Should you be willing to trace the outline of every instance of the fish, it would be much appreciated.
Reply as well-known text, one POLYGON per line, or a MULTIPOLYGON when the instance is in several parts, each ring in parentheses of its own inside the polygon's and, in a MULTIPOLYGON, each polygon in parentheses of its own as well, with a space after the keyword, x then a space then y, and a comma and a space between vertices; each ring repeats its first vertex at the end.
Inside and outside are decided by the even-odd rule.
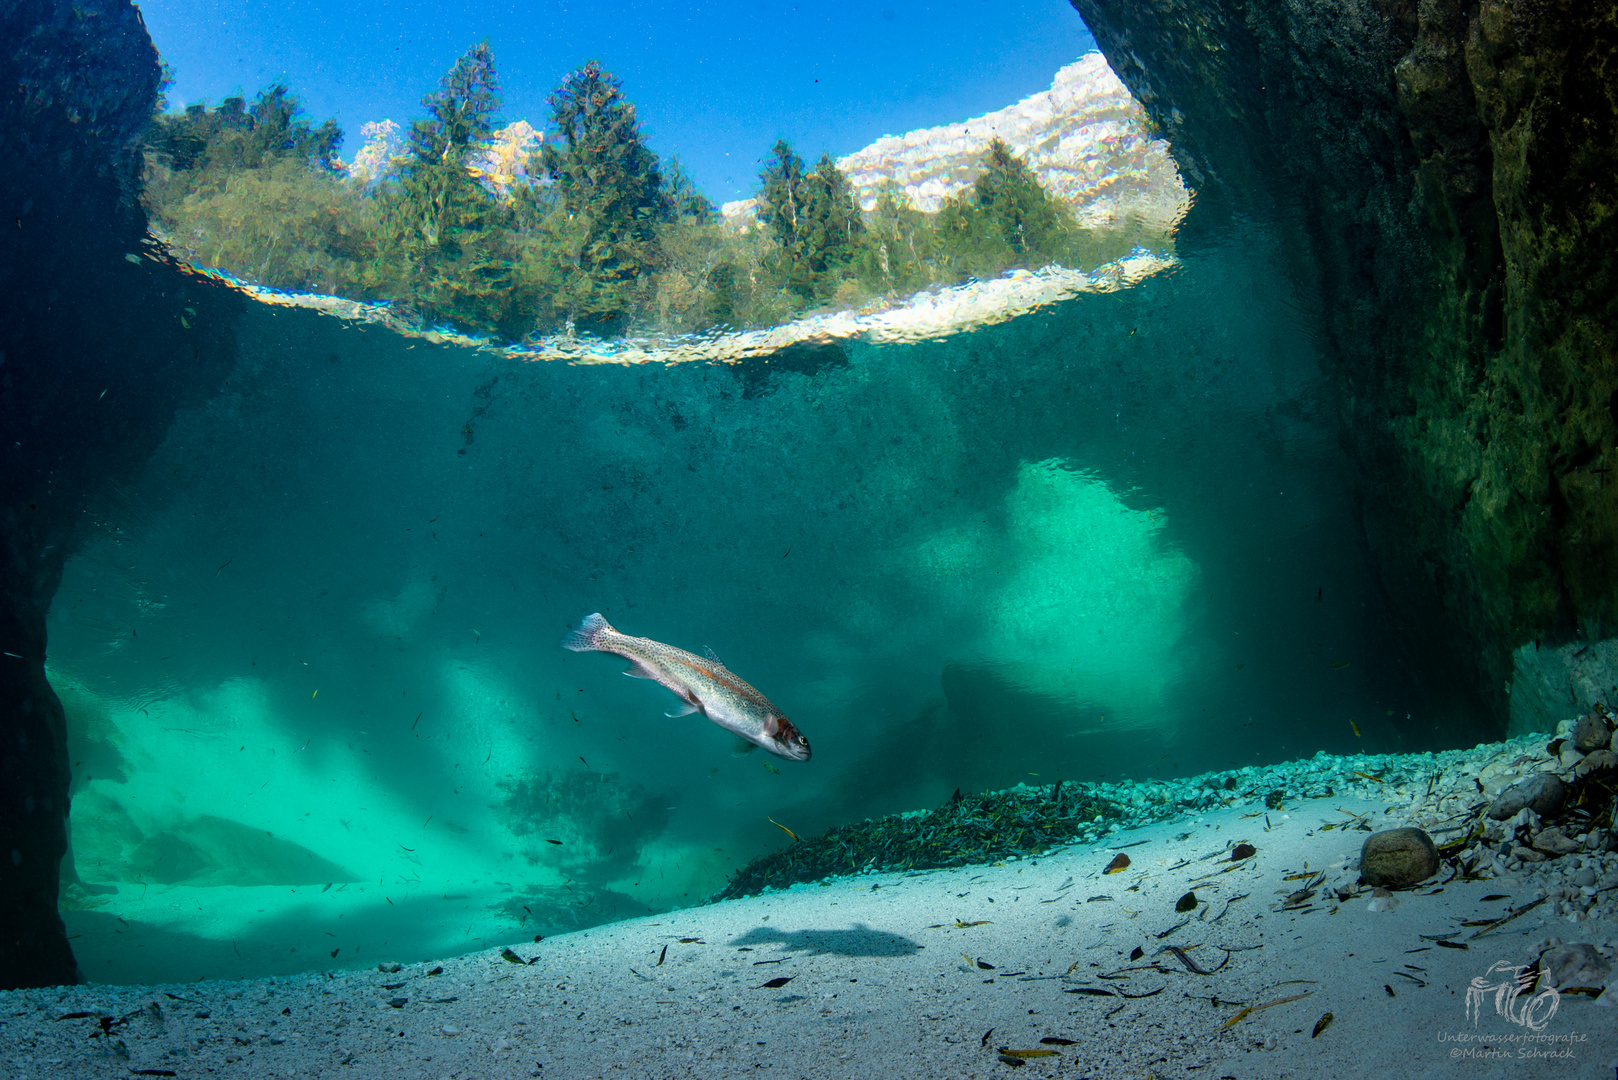
POLYGON ((600 613, 593 613, 563 639, 562 647, 575 652, 596 651, 612 653, 630 660, 632 667, 624 674, 658 683, 679 696, 683 704, 665 715, 678 716, 699 713, 741 739, 788 760, 809 761, 811 754, 809 741, 781 711, 753 687, 728 670, 711 652, 707 658, 649 639, 625 635, 614 629, 600 613))

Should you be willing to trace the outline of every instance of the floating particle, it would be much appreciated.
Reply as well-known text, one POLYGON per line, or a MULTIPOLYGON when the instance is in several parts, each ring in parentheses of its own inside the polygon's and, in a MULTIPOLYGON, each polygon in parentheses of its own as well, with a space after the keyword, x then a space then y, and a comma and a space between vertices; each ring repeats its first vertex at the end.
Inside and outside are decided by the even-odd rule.
POLYGON ((1044 1037, 1039 1040, 1042 1044, 1067 1046, 1070 1045, 1076 1045, 1075 1041, 1059 1037, 1044 1037))
POLYGON ((1183 913, 1194 910, 1198 905, 1198 900, 1193 892, 1187 892, 1176 902, 1176 912, 1183 913))
POLYGON ((768 980, 763 984, 757 988, 764 988, 777 989, 784 986, 795 978, 795 976, 784 976, 768 980))
POLYGON ((1313 1029, 1312 1038, 1317 1037, 1330 1025, 1333 1019, 1333 1013, 1327 1012, 1322 1016, 1313 1029))
POLYGON ((1246 843, 1238 843, 1231 851, 1231 861, 1239 861, 1251 857, 1256 854, 1256 849, 1253 845, 1246 843))
POLYGON ((1130 866, 1130 860, 1126 853, 1119 852, 1111 861, 1108 865, 1105 872, 1109 874, 1120 872, 1126 869, 1130 866))

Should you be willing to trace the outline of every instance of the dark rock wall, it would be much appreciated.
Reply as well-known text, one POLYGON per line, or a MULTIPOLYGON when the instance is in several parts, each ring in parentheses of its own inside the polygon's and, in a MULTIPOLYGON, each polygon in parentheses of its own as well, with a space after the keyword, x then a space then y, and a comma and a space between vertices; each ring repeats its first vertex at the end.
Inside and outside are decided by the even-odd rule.
POLYGON ((215 387, 229 363, 238 299, 145 250, 145 219, 138 205, 138 137, 156 101, 159 60, 137 12, 127 0, 11 0, 0 7, 0 317, 0 830, 0 988, 73 982, 78 973, 57 912, 59 870, 66 848, 69 772, 62 708, 44 675, 46 614, 89 492, 138 468, 164 435, 176 406, 215 387))
POLYGON ((1348 0, 1330 4, 1283 0, 1072 0, 1113 66, 1162 129, 1202 205, 1192 214, 1248 213, 1280 219, 1308 254, 1295 268, 1319 298, 1325 339, 1339 379, 1346 442, 1359 469, 1359 497, 1372 559, 1398 612, 1406 648, 1429 678, 1481 706, 1479 736, 1496 733, 1508 713, 1513 650, 1529 642, 1600 638, 1618 630, 1618 279, 1618 5, 1608 0, 1348 0))

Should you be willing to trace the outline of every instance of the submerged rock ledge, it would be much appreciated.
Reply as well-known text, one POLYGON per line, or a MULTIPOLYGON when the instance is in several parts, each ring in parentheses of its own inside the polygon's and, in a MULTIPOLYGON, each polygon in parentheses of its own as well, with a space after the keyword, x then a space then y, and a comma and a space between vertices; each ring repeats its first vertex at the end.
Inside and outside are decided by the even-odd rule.
MULTIPOLYGON (((993 864, 1048 855, 1072 845, 1094 845, 1119 832, 1163 823, 1194 822, 1201 814, 1250 808, 1256 833, 1270 830, 1272 820, 1329 799, 1380 799, 1392 807, 1380 822, 1343 816, 1334 827, 1370 832, 1389 828, 1387 814, 1431 833, 1439 846, 1440 876, 1476 879, 1576 854, 1612 863, 1606 889, 1557 899, 1556 912, 1618 919, 1618 836, 1610 825, 1614 797, 1618 792, 1618 756, 1605 746, 1584 753, 1573 748, 1574 721, 1565 722, 1556 739, 1538 733, 1463 750, 1406 754, 1317 755, 1298 761, 1217 771, 1181 779, 1028 786, 953 798, 938 808, 843 825, 749 862, 712 901, 731 899, 838 877, 993 864), (1563 785, 1564 795, 1543 815, 1512 802, 1510 814, 1497 815, 1524 785, 1546 778, 1563 785)), ((1330 884, 1340 901, 1358 893, 1362 887, 1349 875, 1330 884)))
POLYGON ((1481 706, 1502 731, 1510 714, 1532 723, 1534 708, 1514 704, 1513 653, 1527 643, 1585 645, 1618 629, 1618 396, 1618 7, 1611 2, 1551 6, 1510 0, 1351 0, 1327 5, 1261 0, 1072 0, 1110 62, 1162 131, 1196 199, 1186 228, 1193 233, 1231 212, 1278 219, 1297 236, 1299 280, 1319 297, 1325 345, 1339 382, 1345 440, 1358 465, 1363 520, 1374 563, 1401 616, 1411 654, 1449 653, 1425 673, 1433 706, 1461 712, 1481 706))

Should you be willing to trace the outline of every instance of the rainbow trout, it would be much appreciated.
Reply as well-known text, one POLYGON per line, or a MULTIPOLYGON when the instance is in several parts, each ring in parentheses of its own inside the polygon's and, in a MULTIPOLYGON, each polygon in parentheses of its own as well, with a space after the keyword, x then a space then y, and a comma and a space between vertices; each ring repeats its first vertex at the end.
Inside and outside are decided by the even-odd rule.
POLYGON ((562 647, 574 651, 602 651, 626 657, 632 665, 625 675, 657 682, 680 697, 683 704, 667 716, 679 716, 697 712, 742 739, 789 760, 808 761, 811 753, 807 739, 774 705, 710 654, 707 658, 649 639, 625 635, 612 628, 600 613, 591 614, 562 640, 562 647))

